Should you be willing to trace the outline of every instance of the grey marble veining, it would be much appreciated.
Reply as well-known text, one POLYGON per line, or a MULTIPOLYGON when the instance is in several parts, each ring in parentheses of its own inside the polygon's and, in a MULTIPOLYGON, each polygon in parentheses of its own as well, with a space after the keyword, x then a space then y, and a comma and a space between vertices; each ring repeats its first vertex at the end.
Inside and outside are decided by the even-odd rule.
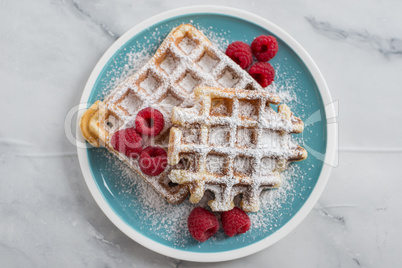
POLYGON ((386 57, 397 56, 402 56, 402 40, 399 38, 382 38, 379 36, 370 34, 367 30, 346 30, 332 25, 331 23, 323 21, 318 21, 313 17, 306 17, 306 19, 317 32, 322 35, 332 39, 347 42, 363 48, 374 50, 380 53, 386 57))
POLYGON ((93 18, 89 11, 85 11, 81 6, 79 2, 75 0, 72 0, 68 2, 67 3, 71 4, 74 8, 91 22, 98 26, 108 35, 115 40, 117 40, 120 36, 109 29, 108 26, 101 22, 93 18))
POLYGON ((211 1, 118 0, 114 1, 43 0, 35 1, 21 1, 1 0, 0 5, 0 66, 2 127, 0 135, 0 267, 203 267, 207 265, 168 258, 148 250, 127 237, 110 222, 93 200, 81 174, 75 148, 65 137, 64 119, 70 109, 78 103, 86 81, 97 61, 114 41, 132 27, 144 20, 163 11, 191 4, 225 4, 251 12, 270 20, 292 35, 310 54, 324 74, 334 99, 339 101, 339 165, 334 169, 325 191, 313 210, 295 230, 275 245, 256 254, 235 261, 208 264, 209 267, 397 267, 402 261, 400 244, 402 217, 399 207, 402 203, 400 165, 402 158, 402 130, 400 122, 402 111, 400 107, 402 76, 402 20, 400 13, 402 2, 369 0, 352 2, 344 0, 330 2, 313 0, 299 1, 211 1))

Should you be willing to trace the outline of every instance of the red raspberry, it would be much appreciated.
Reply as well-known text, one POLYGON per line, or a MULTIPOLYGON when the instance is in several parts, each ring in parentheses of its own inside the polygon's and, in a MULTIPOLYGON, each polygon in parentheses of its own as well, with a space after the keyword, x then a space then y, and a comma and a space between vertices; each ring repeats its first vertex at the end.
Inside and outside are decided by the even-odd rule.
POLYGON ((240 66, 241 68, 246 69, 250 66, 253 60, 252 57, 252 53, 251 49, 249 45, 240 41, 237 41, 232 43, 227 47, 226 54, 228 56, 240 66))
POLYGON ((127 129, 123 129, 119 130, 113 134, 111 141, 111 144, 114 150, 124 154, 129 157, 136 158, 138 157, 142 150, 142 138, 139 136, 134 128, 129 128, 127 129))
POLYGON ((167 165, 167 154, 165 150, 163 148, 159 147, 148 146, 141 152, 140 157, 139 163, 141 171, 146 174, 152 176, 156 176, 163 172, 165 169, 167 165))
POLYGON ((162 130, 164 126, 164 119, 163 114, 156 109, 155 109, 148 107, 138 112, 138 113, 135 120, 136 129, 138 133, 148 136, 153 137, 159 134, 162 130))
POLYGON ((241 234, 244 233, 249 230, 251 224, 249 216, 242 210, 236 207, 229 211, 223 212, 221 216, 221 220, 224 232, 230 237, 231 237, 237 234, 241 234))
POLYGON ((200 207, 195 207, 191 212, 188 218, 188 228, 191 235, 198 241, 203 242, 207 240, 214 235, 218 231, 219 227, 219 222, 215 215, 211 212, 205 209, 200 207))
POLYGON ((251 44, 251 48, 254 56, 256 57, 258 61, 263 62, 268 61, 274 57, 278 51, 278 44, 276 38, 272 36, 261 35, 261 36, 255 38, 251 44))
POLYGON ((271 64, 266 62, 258 62, 251 66, 251 67, 248 72, 262 87, 266 87, 271 84, 274 80, 275 75, 275 71, 271 64))

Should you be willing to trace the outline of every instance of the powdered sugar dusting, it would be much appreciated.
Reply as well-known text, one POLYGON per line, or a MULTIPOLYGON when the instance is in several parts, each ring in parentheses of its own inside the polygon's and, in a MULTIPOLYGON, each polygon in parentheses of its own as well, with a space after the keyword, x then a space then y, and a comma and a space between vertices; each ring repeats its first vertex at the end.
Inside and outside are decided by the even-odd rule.
MULTIPOLYGON (((164 240, 168 241, 178 248, 186 248, 193 243, 187 227, 187 218, 193 208, 199 206, 208 208, 207 202, 212 198, 212 194, 207 192, 198 204, 192 204, 187 200, 178 205, 172 205, 165 201, 150 185, 140 178, 126 165, 114 157, 104 149, 103 154, 109 161, 105 167, 115 175, 119 179, 114 181, 114 184, 110 185, 112 191, 119 188, 119 191, 114 193, 120 195, 119 199, 128 200, 123 203, 123 209, 129 213, 136 211, 133 215, 135 221, 144 223, 139 229, 145 229, 164 240)), ((234 237, 237 241, 241 242, 247 237, 259 236, 263 233, 271 233, 282 219, 281 209, 294 201, 292 200, 300 194, 294 190, 295 180, 304 180, 305 174, 295 165, 291 164, 287 170, 283 173, 282 180, 282 186, 274 190, 267 190, 261 193, 260 199, 261 207, 259 211, 255 213, 248 213, 251 220, 251 229, 246 234, 234 237)), ((227 239, 221 228, 217 235, 203 243, 216 243, 217 240, 223 240, 227 239)), ((237 162, 239 169, 244 170, 248 168, 247 160, 242 159, 237 162)), ((240 199, 236 198, 235 201, 236 206, 239 206, 240 199)), ((219 218, 221 213, 214 213, 219 218)))
POLYGON ((176 68, 178 64, 176 60, 171 56, 167 56, 164 61, 160 65, 162 69, 164 69, 166 73, 171 74, 172 74, 175 69, 176 68))
POLYGON ((254 131, 253 129, 245 128, 238 128, 236 138, 237 139, 236 143, 237 143, 236 145, 240 147, 249 147, 253 145, 253 137, 254 131))
POLYGON ((184 88, 187 92, 191 93, 194 89, 198 83, 198 80, 193 77, 190 73, 187 73, 184 77, 179 84, 180 84, 180 86, 184 88))
POLYGON ((121 185, 120 187, 124 189, 120 194, 132 199, 132 204, 137 204, 141 211, 138 215, 140 221, 142 221, 150 223, 142 228, 151 230, 160 236, 165 240, 173 242, 176 246, 183 247, 188 239, 190 235, 187 228, 187 218, 194 205, 186 201, 179 205, 172 205, 165 201, 158 192, 157 192, 148 184, 143 180, 135 175, 127 166, 119 164, 118 167, 122 172, 123 176, 120 181, 121 185))
POLYGON ((271 158, 266 157, 261 159, 261 166, 264 167, 260 169, 260 175, 262 176, 271 175, 273 171, 274 170, 276 165, 276 161, 275 161, 271 158))
POLYGON ((170 93, 168 93, 166 97, 160 102, 160 105, 164 108, 170 113, 175 106, 179 105, 182 101, 174 96, 170 93))
POLYGON ((199 143, 200 129, 196 128, 189 128, 183 131, 183 142, 188 143, 199 143))
MULTIPOLYGON (((152 59, 145 64, 138 72, 132 75, 125 80, 114 89, 104 102, 104 106, 119 118, 122 123, 120 128, 133 127, 136 114, 141 107, 152 107, 156 109, 160 109, 165 118, 165 123, 164 132, 168 133, 171 126, 171 109, 174 105, 175 99, 172 96, 180 96, 183 101, 180 105, 182 107, 190 107, 194 105, 194 96, 193 92, 196 86, 201 84, 212 86, 218 86, 218 80, 223 72, 225 71, 238 81, 235 86, 239 89, 247 85, 251 85, 257 89, 261 89, 255 81, 242 69, 234 62, 205 39, 204 35, 189 25, 181 25, 171 32, 168 38, 162 43, 152 59), (143 103, 136 111, 127 113, 122 113, 122 109, 116 109, 126 96, 128 91, 134 92, 143 103), (207 53, 220 61, 210 72, 205 72, 196 62, 207 53), (157 67, 160 61, 165 62, 165 69, 157 67), (170 91, 173 95, 167 96, 170 91), (176 67, 172 66, 177 63, 176 67), (172 57, 171 61, 168 57, 172 57), (172 74, 168 74, 171 70, 172 74)), ((129 163, 133 170, 144 176, 147 181, 164 196, 168 196, 171 202, 176 202, 185 196, 186 192, 186 187, 181 191, 170 193, 171 187, 167 187, 162 184, 160 180, 165 178, 167 174, 160 175, 158 179, 154 179, 142 173, 138 166, 138 161, 132 161, 122 154, 114 152, 123 160, 129 163), (171 195, 166 195, 168 191, 171 195)), ((165 139, 157 139, 155 141, 156 145, 165 146, 165 139), (163 144, 159 142, 163 140, 163 144)), ((108 139, 102 142, 109 143, 108 139)))
POLYGON ((221 100, 217 99, 213 100, 212 99, 211 106, 210 114, 211 116, 220 115, 229 115, 229 111, 227 106, 225 102, 221 100))
POLYGON ((125 109, 130 115, 134 115, 135 111, 140 107, 142 103, 140 99, 131 92, 130 91, 128 95, 120 104, 124 110, 125 109))
POLYGON ((206 163, 207 163, 206 167, 208 172, 220 174, 222 173, 224 169, 225 157, 218 155, 210 154, 207 157, 207 159, 206 163))
POLYGON ((297 99, 296 93, 293 90, 289 89, 285 90, 283 86, 281 86, 277 93, 280 97, 282 102, 284 103, 293 102, 291 101, 296 101, 297 99))
POLYGON ((229 130, 227 127, 218 125, 216 126, 211 126, 209 133, 209 144, 213 146, 220 146, 224 147, 229 145, 229 130))
MULTIPOLYGON (((187 201, 179 205, 170 205, 148 184, 136 175, 123 163, 115 158, 109 153, 104 151, 113 163, 111 166, 122 172, 123 176, 116 182, 122 191, 117 193, 131 199, 133 205, 129 205, 128 210, 138 205, 142 212, 136 215, 143 222, 151 222, 142 228, 150 229, 163 239, 171 242, 178 247, 187 247, 190 236, 187 229, 187 216, 195 206, 207 207, 206 201, 211 199, 211 194, 207 193, 199 204, 193 205, 187 201)), ((253 237, 254 231, 269 233, 276 227, 282 216, 281 210, 286 204, 290 204, 299 193, 294 190, 295 179, 303 180, 305 175, 297 166, 292 164, 282 175, 282 185, 279 189, 264 191, 261 195, 261 207, 258 213, 249 213, 252 223, 251 231, 244 235, 253 237)), ((136 72, 148 62, 156 48, 156 45, 138 46, 125 54, 127 64, 122 67, 112 68, 106 75, 110 82, 105 86, 104 95, 108 93, 110 89, 115 87, 129 76, 136 72)), ((291 81, 278 87, 274 84, 268 87, 267 91, 278 93, 281 97, 282 101, 286 103, 291 102, 291 105, 299 105, 295 90, 295 83, 291 81)), ((198 26, 217 47, 223 52, 229 43, 228 39, 229 33, 221 31, 212 31, 212 27, 207 29, 198 26)), ((207 72, 212 70, 216 64, 212 57, 203 57, 197 64, 207 72)), ((177 66, 173 58, 166 58, 161 66, 168 74, 172 74, 177 66)), ((132 98, 122 101, 121 106, 130 113, 134 111, 132 107, 137 105, 136 101, 132 98)), ((188 54, 195 48, 190 44, 182 43, 179 47, 188 54)), ((175 101, 168 98, 165 102, 170 105, 175 101)), ((219 230, 218 239, 226 239, 219 230)), ((276 72, 280 75, 279 67, 275 65, 276 72)), ((159 45, 164 37, 159 36, 158 43, 159 45)), ((236 240, 242 240, 245 236, 238 236, 236 240)), ((158 28, 152 34, 158 36, 158 28)), ((231 83, 233 78, 222 83, 231 83)), ((218 238, 211 238, 212 244, 218 238)), ((193 134, 195 141, 198 134, 193 134)), ((243 158, 239 163, 245 163, 243 158)), ((235 199, 236 205, 238 205, 238 199, 235 199)))
POLYGON ((150 94, 154 93, 159 85, 159 83, 152 75, 148 75, 146 79, 140 83, 140 87, 144 89, 150 94))
POLYGON ((250 213, 249 216, 251 220, 251 228, 256 229, 263 233, 267 233, 278 227, 278 226, 282 220, 283 213, 285 215, 284 208, 290 204, 292 204, 295 198, 303 194, 300 192, 296 192, 294 188, 297 180, 303 180, 305 177, 305 173, 300 169, 298 165, 291 164, 282 174, 282 182, 281 187, 271 190, 263 191, 260 196, 261 204, 261 209, 256 213, 250 213))
POLYGON ((280 106, 277 114, 272 109, 272 115, 263 112, 272 95, 262 91, 252 91, 236 89, 225 89, 205 87, 198 87, 195 93, 197 104, 193 109, 179 108, 174 109, 173 116, 175 123, 182 129, 197 124, 208 130, 208 140, 202 139, 200 144, 183 144, 180 139, 181 135, 173 133, 174 139, 174 150, 170 151, 169 163, 173 165, 179 161, 181 152, 192 154, 199 159, 199 168, 195 171, 173 169, 170 174, 170 179, 176 183, 192 183, 191 200, 199 200, 203 195, 203 190, 211 185, 220 186, 220 190, 214 192, 215 198, 209 203, 213 211, 225 211, 232 208, 233 197, 242 194, 242 208, 246 211, 259 211, 258 195, 261 190, 268 188, 277 188, 280 184, 280 177, 277 171, 268 176, 260 176, 260 170, 266 168, 260 165, 261 158, 268 157, 275 161, 278 171, 282 170, 282 166, 288 161, 305 159, 305 150, 290 141, 290 133, 293 129, 297 132, 300 123, 292 115, 287 106, 280 106), (247 156, 253 159, 252 164, 252 171, 248 175, 246 180, 234 172, 235 166, 232 161, 238 156, 247 156), (218 105, 231 107, 231 112, 223 116, 211 116, 211 110, 218 105), (242 106, 246 109, 247 118, 242 118, 237 115, 241 113, 242 106), (244 143, 249 146, 239 146, 239 139, 235 145, 236 134, 240 134, 240 143, 244 143), (207 172, 219 173, 219 176, 209 176, 207 172), (222 160, 227 162, 226 168, 221 167, 222 160), (198 115, 193 113, 194 109, 199 109, 198 115), (251 146, 254 139, 257 146, 251 146), (216 170, 210 171, 213 166, 216 170), (238 104, 243 101, 245 105, 238 104), (253 135, 253 131, 259 134, 253 135))
POLYGON ((230 32, 227 32, 221 29, 215 29, 211 26, 207 28, 197 24, 194 24, 197 28, 201 30, 206 36, 219 50, 224 52, 229 44, 230 36, 230 32))
MULTIPOLYGON (((294 72, 291 67, 287 66, 286 62, 286 58, 280 60, 283 61, 283 64, 277 63, 273 65, 276 72, 275 80, 266 90, 270 92, 276 93, 281 99, 281 103, 287 104, 292 110, 298 107, 308 105, 308 104, 300 102, 297 96, 298 91, 300 91, 299 82, 297 78, 298 72, 296 75, 289 77, 289 72, 294 72)), ((302 117, 304 115, 298 115, 302 117)))
POLYGON ((122 57, 125 64, 120 66, 115 60, 112 64, 112 66, 105 76, 108 81, 104 87, 101 93, 102 98, 109 94, 111 89, 116 87, 123 81, 128 77, 135 73, 150 60, 152 56, 152 51, 157 48, 154 44, 146 47, 137 43, 137 46, 132 47, 128 52, 126 48, 123 50, 127 52, 122 57))
POLYGON ((251 158, 247 157, 239 156, 235 158, 234 163, 234 171, 238 173, 242 173, 246 175, 250 174, 252 166, 251 163, 251 158))
POLYGON ((228 70, 225 70, 224 74, 222 76, 218 81, 220 85, 221 85, 225 88, 233 88, 235 84, 239 81, 239 77, 238 79, 233 73, 228 70))
POLYGON ((203 57, 202 57, 198 63, 199 66, 207 72, 209 72, 217 65, 218 61, 218 60, 215 59, 208 55, 208 53, 205 53, 203 57))
POLYGON ((255 104, 253 104, 249 101, 245 100, 240 100, 239 103, 239 116, 241 116, 249 118, 253 120, 256 120, 258 116, 257 110, 255 106, 255 104))
POLYGON ((122 209, 129 211, 134 210, 140 213, 135 213, 136 221, 148 223, 140 227, 140 229, 146 229, 165 240, 171 242, 178 247, 186 247, 191 241, 187 226, 187 218, 192 209, 197 206, 207 207, 207 201, 212 197, 208 194, 196 205, 186 201, 178 205, 171 205, 157 192, 150 185, 140 178, 126 165, 105 151, 105 155, 109 160, 109 165, 119 179, 115 181, 115 185, 108 185, 120 190, 117 195, 126 200, 125 204, 130 204, 122 209))
POLYGON ((193 40, 186 36, 186 37, 182 38, 184 39, 179 43, 179 47, 187 54, 190 54, 196 46, 196 44, 193 40))

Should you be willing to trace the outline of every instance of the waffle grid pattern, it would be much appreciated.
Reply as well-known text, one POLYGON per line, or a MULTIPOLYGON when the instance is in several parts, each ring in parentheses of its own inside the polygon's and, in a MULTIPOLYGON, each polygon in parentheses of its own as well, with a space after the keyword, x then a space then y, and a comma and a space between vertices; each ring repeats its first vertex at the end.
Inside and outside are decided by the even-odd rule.
MULTIPOLYGON (((197 86, 228 87, 243 89, 258 90, 262 89, 255 80, 208 41, 203 34, 190 25, 183 25, 168 37, 168 41, 161 45, 154 57, 137 73, 131 77, 111 94, 106 101, 107 107, 115 118, 122 118, 118 125, 122 127, 133 122, 138 111, 146 107, 153 107, 161 110, 165 114, 170 116, 173 106, 188 107, 194 105, 194 90, 197 86)), ((166 125, 165 130, 170 129, 171 125, 166 125)))
POLYGON ((244 88, 252 90, 263 90, 260 86, 243 70, 223 53, 216 48, 202 33, 192 26, 187 24, 178 26, 170 32, 150 61, 141 68, 138 72, 131 76, 113 90, 109 96, 102 102, 97 102, 91 109, 97 109, 88 123, 87 140, 94 146, 104 146, 126 163, 149 183, 171 203, 181 203, 188 195, 188 188, 181 185, 171 184, 166 174, 170 171, 170 166, 159 176, 151 177, 141 172, 138 163, 115 151, 110 145, 109 140, 115 131, 124 128, 134 127, 136 114, 143 108, 152 107, 162 112, 165 120, 165 127, 153 142, 154 145, 167 148, 170 129, 172 125, 171 120, 171 112, 174 106, 189 107, 194 106, 194 90, 197 86, 204 85, 210 86, 244 88))
POLYGON ((197 204, 203 196, 206 189, 214 193, 216 199, 208 202, 213 211, 223 211, 230 210, 234 205, 233 199, 240 194, 244 195, 240 206, 246 211, 259 211, 259 194, 263 189, 274 188, 280 186, 280 172, 284 170, 288 161, 303 160, 306 156, 305 150, 290 140, 290 133, 298 133, 302 131, 303 125, 302 121, 294 116, 286 105, 280 105, 278 114, 268 104, 278 104, 278 99, 270 93, 241 90, 198 87, 195 92, 199 105, 189 109, 177 108, 173 110, 173 122, 179 127, 171 129, 169 149, 169 160, 171 165, 175 165, 169 175, 170 179, 176 183, 189 185, 191 194, 190 201, 197 204), (241 105, 242 101, 251 105, 245 106, 241 105), (269 115, 270 121, 264 120, 269 115), (244 107, 248 108, 245 114, 244 107))

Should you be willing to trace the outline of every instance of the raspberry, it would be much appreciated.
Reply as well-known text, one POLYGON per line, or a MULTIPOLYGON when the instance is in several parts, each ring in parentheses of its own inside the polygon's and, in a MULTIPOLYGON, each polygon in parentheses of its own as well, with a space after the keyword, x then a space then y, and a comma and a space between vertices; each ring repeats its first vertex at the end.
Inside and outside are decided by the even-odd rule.
POLYGON ((148 107, 138 112, 138 113, 135 120, 135 124, 137 132, 144 135, 148 136, 153 137, 159 134, 162 130, 164 126, 164 118, 162 113, 155 109, 148 107))
POLYGON ((268 61, 274 57, 278 51, 278 44, 276 38, 272 36, 261 35, 261 36, 255 38, 251 44, 251 48, 254 56, 256 57, 258 61, 263 62, 268 61))
POLYGON ((240 41, 237 41, 232 43, 227 47, 226 51, 226 55, 228 56, 240 66, 241 68, 246 69, 250 66, 253 60, 252 56, 252 52, 250 46, 247 44, 240 41))
POLYGON ((165 150, 163 148, 159 147, 148 146, 141 152, 140 157, 139 163, 141 171, 145 174, 152 176, 156 176, 163 172, 165 169, 167 165, 167 154, 165 150))
POLYGON ((119 152, 124 154, 129 157, 136 158, 138 157, 142 150, 142 138, 139 136, 134 128, 130 128, 126 129, 123 129, 119 130, 113 134, 111 141, 111 142, 113 149, 119 152))
POLYGON ((229 211, 223 212, 221 216, 221 220, 224 232, 230 237, 231 237, 237 234, 241 234, 244 233, 249 230, 251 224, 249 216, 242 210, 236 207, 229 211))
POLYGON ((251 66, 250 70, 249 68, 249 73, 262 87, 266 87, 271 84, 274 80, 275 75, 275 71, 271 64, 266 62, 258 62, 251 66))
POLYGON ((203 242, 207 240, 211 237, 218 231, 219 227, 219 222, 215 215, 211 212, 205 209, 200 207, 195 207, 191 212, 188 218, 188 228, 191 235, 198 241, 203 242))

